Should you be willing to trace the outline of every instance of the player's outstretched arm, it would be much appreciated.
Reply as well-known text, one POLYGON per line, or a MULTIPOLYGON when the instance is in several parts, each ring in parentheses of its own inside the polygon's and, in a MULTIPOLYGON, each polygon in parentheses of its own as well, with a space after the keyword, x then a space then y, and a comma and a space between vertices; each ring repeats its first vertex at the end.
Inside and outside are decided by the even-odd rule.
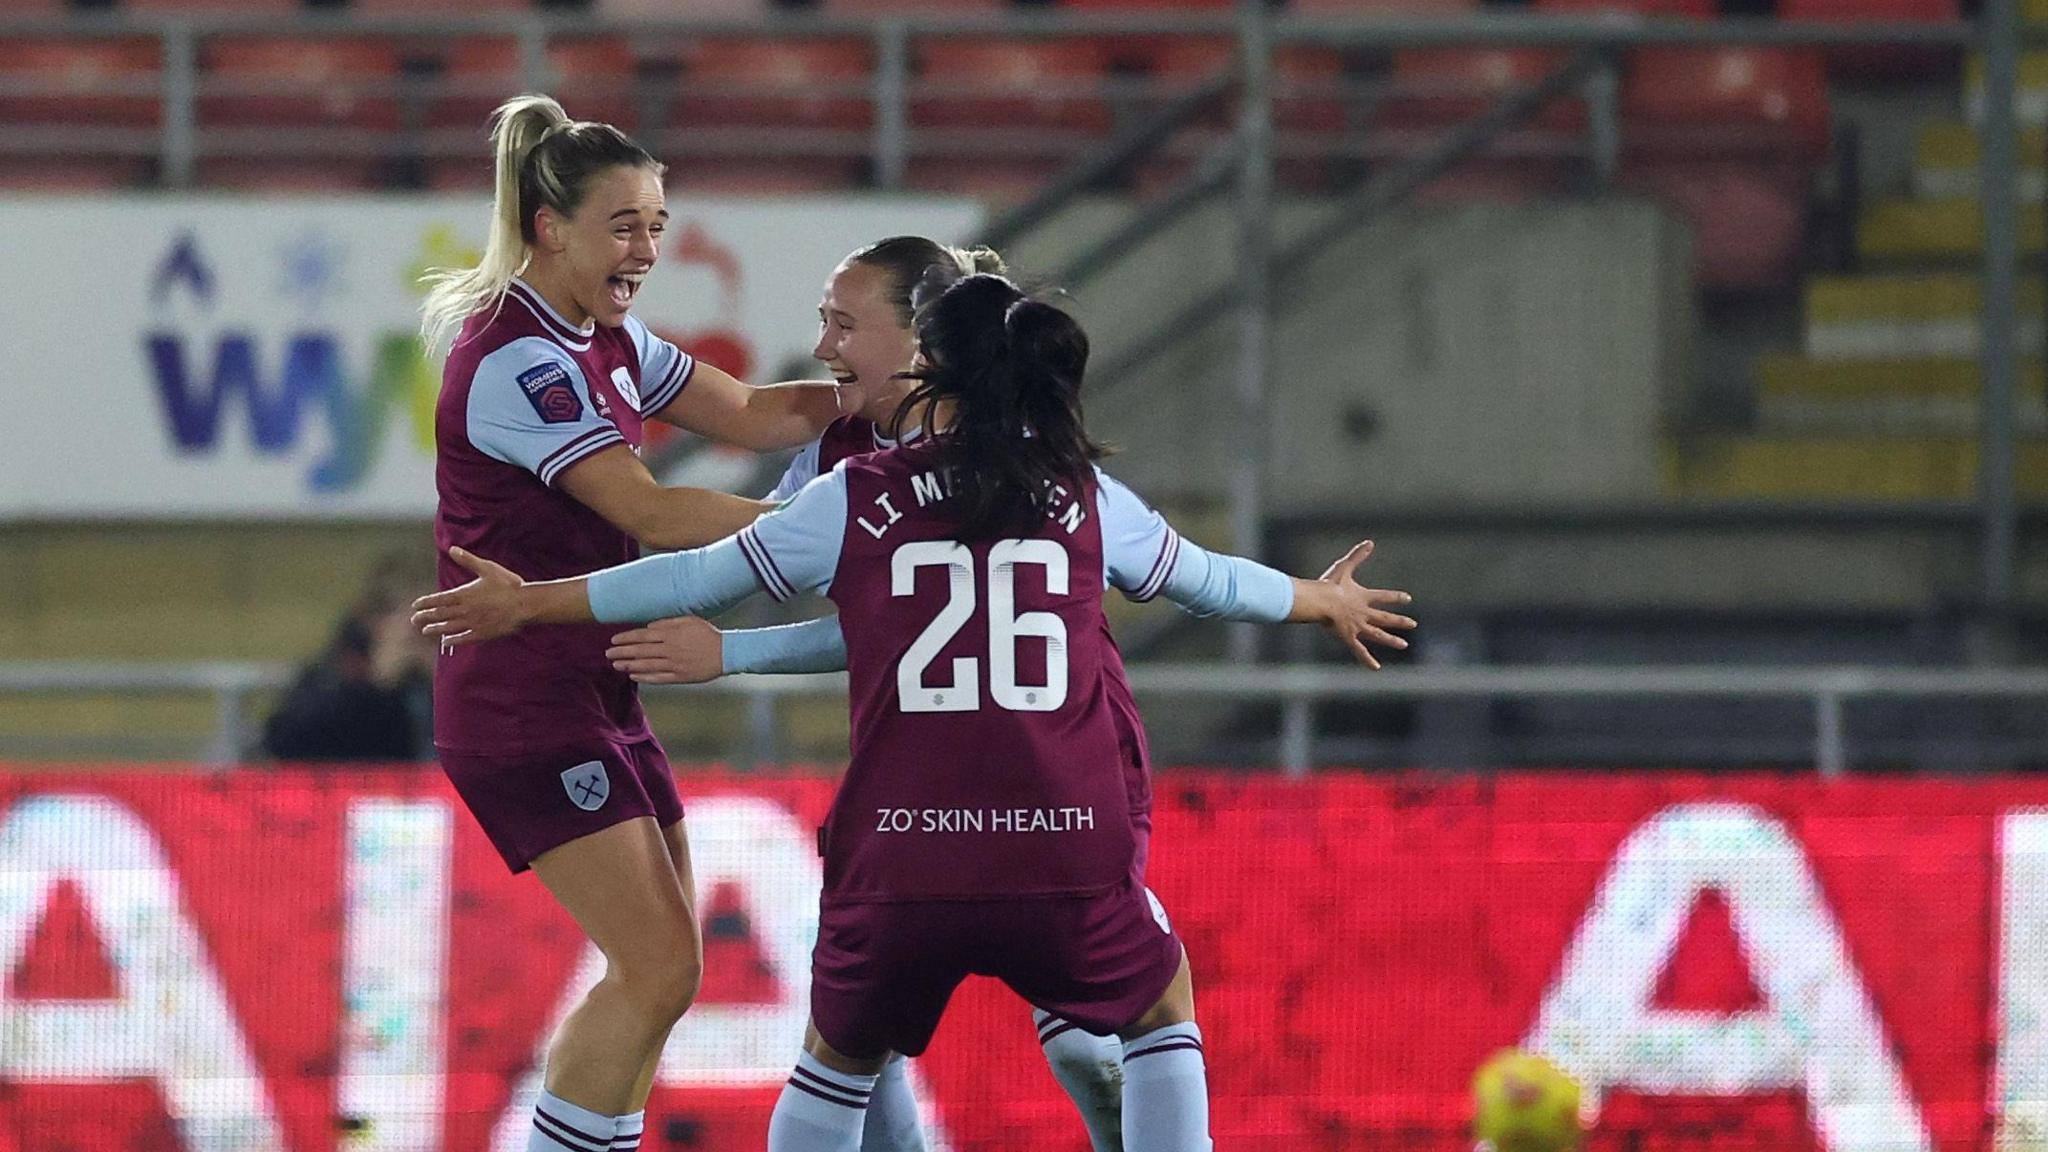
POLYGON ((621 443, 598 452, 568 467, 556 482, 562 490, 650 548, 667 550, 702 546, 739 532, 772 506, 763 502, 705 489, 662 486, 631 450, 621 443))
POLYGON ((765 386, 751 386, 700 360, 687 387, 654 418, 720 442, 757 451, 769 451, 797 446, 820 435, 837 417, 860 408, 860 397, 834 380, 803 380, 765 386))
POLYGON ((499 638, 535 624, 626 623, 686 614, 715 614, 762 590, 762 584, 737 539, 728 538, 706 547, 648 557, 574 578, 530 583, 508 569, 459 548, 450 548, 449 557, 477 576, 472 582, 415 600, 412 621, 423 632, 452 647, 499 638))
POLYGON ((828 616, 797 624, 723 631, 701 619, 692 617, 666 619, 615 636, 606 654, 616 668, 641 683, 662 684, 704 683, 729 674, 760 673, 801 674, 844 670, 847 664, 844 638, 836 616, 828 616))

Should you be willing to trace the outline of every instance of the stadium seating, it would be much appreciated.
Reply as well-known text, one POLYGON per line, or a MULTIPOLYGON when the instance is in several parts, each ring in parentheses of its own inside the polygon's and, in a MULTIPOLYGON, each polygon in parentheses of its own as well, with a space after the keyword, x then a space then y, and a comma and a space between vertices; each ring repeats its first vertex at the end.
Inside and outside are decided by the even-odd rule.
POLYGON ((1286 12, 1307 15, 1379 14, 1386 15, 1457 15, 1469 12, 1478 5, 1473 0, 1287 0, 1286 12))
POLYGON ((681 94, 674 108, 675 122, 689 126, 865 130, 873 124, 873 112, 867 92, 872 64, 872 44, 866 41, 706 38, 684 46, 681 56, 681 94))
MULTIPOLYGON (((1376 136, 1397 153, 1422 148, 1453 127, 1483 113, 1514 91, 1537 83, 1564 62, 1562 53, 1525 49, 1408 49, 1394 52, 1387 94, 1374 118, 1376 136)), ((1584 152, 1586 131, 1584 101, 1569 94, 1558 98, 1515 130, 1495 139, 1486 155, 1470 159, 1425 191, 1426 199, 1518 200, 1559 184, 1567 159, 1584 152)))
POLYGON ((200 125, 274 129, 341 128, 389 132, 400 124, 398 89, 400 58, 397 46, 389 41, 366 38, 304 39, 217 37, 202 42, 200 65, 203 77, 199 107, 200 125))
POLYGON ((161 51, 153 38, 55 40, 39 38, 0 41, 0 82, 6 85, 0 97, 0 121, 15 125, 155 128, 161 119, 158 91, 161 67, 161 51))
POLYGON ((914 126, 977 128, 995 134, 1038 128, 1106 132, 1111 118, 1100 88, 1110 69, 1109 47, 1097 40, 930 39, 915 45, 918 95, 912 101, 911 115, 914 126))
MULTIPOLYGON (((1277 127, 1315 132, 1338 132, 1346 125, 1342 87, 1346 70, 1342 53, 1334 49, 1311 45, 1282 45, 1274 54, 1274 117, 1277 127)), ((1181 90, 1202 79, 1234 68, 1235 46, 1228 40, 1175 37, 1156 40, 1145 54, 1144 63, 1154 77, 1181 90)))
POLYGON ((1631 152, 1673 152, 1693 156, 1710 154, 1812 161, 1827 151, 1831 129, 1824 60, 1817 52, 1724 47, 1711 49, 1643 49, 1632 56, 1623 83, 1621 97, 1625 145, 1631 152))
MULTIPOLYGON (((517 43, 507 37, 464 39, 423 48, 413 59, 438 79, 426 119, 428 127, 470 129, 481 139, 490 111, 509 96, 532 88, 522 73, 517 43)), ((638 118, 633 99, 634 53, 624 39, 589 37, 550 41, 545 60, 554 80, 551 89, 571 115, 580 119, 603 120, 634 128, 638 118)))

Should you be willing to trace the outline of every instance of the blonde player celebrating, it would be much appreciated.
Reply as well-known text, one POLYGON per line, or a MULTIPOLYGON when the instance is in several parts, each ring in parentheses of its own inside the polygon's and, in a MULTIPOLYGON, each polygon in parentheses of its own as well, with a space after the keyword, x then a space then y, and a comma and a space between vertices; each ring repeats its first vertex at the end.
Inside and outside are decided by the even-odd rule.
MULTIPOLYGON (((760 451, 805 443, 840 414, 836 384, 752 389, 657 338, 629 310, 656 262, 666 219, 661 164, 613 126, 571 120, 552 98, 524 95, 494 114, 495 199, 490 237, 478 267, 433 273, 421 329, 431 347, 451 343, 436 414, 440 586, 453 587, 468 577, 447 555, 464 548, 515 559, 527 571, 564 576, 633 559, 641 545, 674 549, 716 540, 751 522, 763 505, 720 493, 660 487, 636 455, 648 419, 760 451)), ((539 1152, 626 1152, 639 1146, 647 1094, 663 1042, 698 990, 703 957, 683 814, 664 752, 646 725, 633 682, 606 661, 607 627, 546 628, 476 646, 445 649, 435 672, 435 741, 444 772, 511 869, 532 869, 606 958, 605 974, 552 1038, 528 1147, 539 1152)))
POLYGON ((1136 497, 1095 468, 1078 401, 1088 342, 1071 317, 1026 297, 1003 278, 979 274, 959 281, 917 316, 920 385, 904 405, 931 434, 915 443, 846 461, 735 538, 573 579, 534 583, 463 550, 453 556, 478 579, 417 601, 416 623, 451 646, 488 642, 536 625, 713 613, 761 589, 782 600, 802 589, 823 590, 840 606, 851 680, 852 760, 824 830, 825 880, 812 983, 813 1032, 769 1124, 770 1152, 853 1152, 878 1075, 892 1052, 921 1053, 958 982, 975 973, 999 977, 1031 1002, 1095 1033, 1119 1035, 1124 1049, 1123 1138, 1132 1152, 1208 1152, 1206 1076, 1184 950, 1136 881, 1137 844, 1106 681, 1123 677, 1103 656, 1101 594, 1111 585, 1141 599, 1162 594, 1193 610, 1247 620, 1321 622, 1375 667, 1366 641, 1401 647, 1413 620, 1382 607, 1409 597, 1359 586, 1352 575, 1371 550, 1363 543, 1312 582, 1188 544, 1136 497))
MULTIPOLYGON (((909 373, 915 349, 912 315, 912 292, 979 272, 1004 272, 1000 256, 987 248, 961 249, 916 236, 896 236, 865 246, 846 257, 827 280, 819 306, 820 333, 813 354, 841 384, 858 388, 866 401, 860 411, 839 418, 793 459, 768 498, 786 500, 841 461, 917 439, 917 430, 895 428, 898 412, 917 381, 909 373)), ((700 683, 731 673, 829 671, 845 668, 845 647, 836 619, 828 617, 802 625, 722 632, 698 618, 674 618, 620 634, 607 654, 617 668, 648 684, 700 683)), ((1083 1118, 1094 1152, 1121 1152, 1121 1047, 1112 1037, 1093 1035, 1041 1009, 1033 1009, 1033 1024, 1050 1069, 1083 1118)), ((900 1056, 884 1067, 869 1102, 862 1152, 922 1152, 926 1145, 904 1061, 900 1056)), ((1149 760, 1135 703, 1116 681, 1111 686, 1133 795, 1132 818, 1144 840, 1149 837, 1149 760)), ((1105 657, 1121 664, 1113 638, 1105 635, 1105 657)))

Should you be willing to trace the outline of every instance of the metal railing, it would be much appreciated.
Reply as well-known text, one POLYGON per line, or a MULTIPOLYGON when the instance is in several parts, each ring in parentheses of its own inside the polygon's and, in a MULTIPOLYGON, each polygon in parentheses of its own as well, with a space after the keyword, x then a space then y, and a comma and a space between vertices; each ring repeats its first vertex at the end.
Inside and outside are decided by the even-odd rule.
MULTIPOLYGON (((1306 776, 1317 761, 1317 708, 1343 702, 1601 699, 1682 700, 1794 699, 1807 701, 1814 717, 1812 762, 1823 777, 1836 778, 1850 772, 1853 762, 1844 709, 1860 700, 2001 699, 2048 703, 2048 670, 1907 669, 1858 666, 1788 667, 1702 666, 1620 667, 1422 667, 1372 674, 1347 666, 1289 665, 1257 666, 1154 664, 1129 667, 1130 682, 1140 695, 1278 704, 1282 714, 1273 758, 1290 777, 1306 776)), ((231 765, 252 742, 251 700, 288 684, 292 671, 287 665, 264 663, 101 664, 77 662, 0 662, 0 694, 45 695, 87 693, 212 694, 218 727, 205 758, 210 765, 231 765)), ((736 676, 707 685, 650 689, 656 693, 700 694, 745 701, 748 744, 736 759, 746 763, 774 762, 782 745, 780 704, 791 699, 843 699, 846 677, 834 676, 736 676)))

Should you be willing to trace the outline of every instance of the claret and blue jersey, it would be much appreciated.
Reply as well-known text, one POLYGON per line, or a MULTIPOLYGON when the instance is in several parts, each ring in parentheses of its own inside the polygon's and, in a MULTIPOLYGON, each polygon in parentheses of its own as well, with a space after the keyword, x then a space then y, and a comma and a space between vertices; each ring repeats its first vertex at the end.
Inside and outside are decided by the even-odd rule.
MULTIPOLYGON (((439 586, 456 587, 470 576, 446 556, 453 545, 495 559, 535 579, 569 576, 634 559, 639 547, 630 536, 555 486, 571 466, 617 444, 639 449, 646 420, 680 396, 695 369, 694 360, 629 315, 619 328, 570 324, 524 283, 513 281, 497 307, 469 319, 448 356, 436 414, 439 586)), ((436 671, 435 744, 450 751, 491 752, 553 747, 574 736, 627 742, 648 736, 632 682, 604 660, 610 629, 585 626, 544 628, 443 654, 436 671)))

